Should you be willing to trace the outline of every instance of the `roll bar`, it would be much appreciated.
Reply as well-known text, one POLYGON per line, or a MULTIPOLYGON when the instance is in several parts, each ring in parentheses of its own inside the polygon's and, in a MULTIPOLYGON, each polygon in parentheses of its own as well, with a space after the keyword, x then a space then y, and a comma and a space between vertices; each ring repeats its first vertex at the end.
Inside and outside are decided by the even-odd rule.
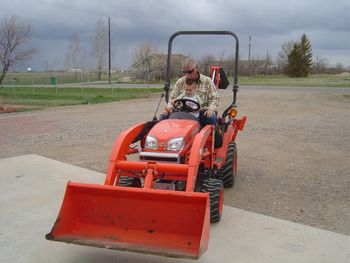
POLYGON ((238 38, 236 34, 230 31, 178 31, 174 33, 173 33, 169 39, 168 44, 167 67, 164 87, 165 95, 166 102, 168 103, 169 99, 170 79, 170 63, 172 48, 172 43, 175 38, 180 35, 228 35, 232 36, 235 40, 235 66, 233 74, 234 76, 234 81, 232 91, 233 89, 233 101, 230 107, 235 105, 236 103, 236 94, 238 90, 238 64, 239 46, 239 42, 238 38))

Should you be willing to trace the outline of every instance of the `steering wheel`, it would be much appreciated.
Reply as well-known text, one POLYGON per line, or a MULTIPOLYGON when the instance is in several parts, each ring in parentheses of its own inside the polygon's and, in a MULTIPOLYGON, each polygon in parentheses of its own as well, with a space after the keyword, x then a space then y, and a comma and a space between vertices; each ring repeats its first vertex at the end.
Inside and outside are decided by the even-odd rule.
POLYGON ((196 101, 189 99, 178 99, 173 102, 173 107, 177 110, 183 112, 197 112, 200 108, 200 104, 196 101))

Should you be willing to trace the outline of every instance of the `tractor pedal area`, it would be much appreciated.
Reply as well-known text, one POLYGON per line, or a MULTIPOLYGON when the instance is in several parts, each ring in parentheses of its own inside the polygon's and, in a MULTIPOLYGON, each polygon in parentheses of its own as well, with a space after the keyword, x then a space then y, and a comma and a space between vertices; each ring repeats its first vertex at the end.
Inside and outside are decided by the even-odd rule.
POLYGON ((176 185, 175 183, 177 182, 173 181, 165 180, 158 179, 160 180, 155 180, 153 183, 153 187, 154 189, 165 190, 174 190, 176 189, 176 185))
POLYGON ((158 179, 153 182, 153 187, 154 189, 165 190, 185 191, 186 187, 186 182, 184 181, 173 181, 158 179))

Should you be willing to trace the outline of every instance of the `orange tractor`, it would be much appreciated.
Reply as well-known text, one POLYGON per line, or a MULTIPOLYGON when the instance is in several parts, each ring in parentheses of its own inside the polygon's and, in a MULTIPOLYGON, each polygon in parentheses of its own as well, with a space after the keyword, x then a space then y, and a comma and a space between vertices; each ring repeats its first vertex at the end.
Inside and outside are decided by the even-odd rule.
MULTIPOLYGON (((236 40, 236 54, 232 103, 222 114, 216 127, 208 125, 201 128, 198 121, 188 112, 193 110, 193 103, 183 99, 177 103, 178 111, 171 114, 169 119, 160 121, 155 120, 135 125, 119 134, 115 142, 110 158, 110 162, 105 180, 103 185, 68 182, 61 209, 51 232, 46 235, 46 239, 83 245, 177 257, 197 258, 208 249, 210 223, 220 221, 223 207, 223 187, 233 187, 235 181, 237 165, 237 150, 235 141, 238 131, 243 130, 247 118, 236 119, 237 110, 236 104, 238 57, 238 37, 230 31, 178 31, 169 38, 165 89, 166 102, 169 98, 171 49, 174 38, 179 35, 230 35, 236 40), (129 155, 138 154, 138 161, 132 160, 129 155)), ((227 88, 228 82, 221 68, 212 67, 212 79, 218 88, 227 88)))

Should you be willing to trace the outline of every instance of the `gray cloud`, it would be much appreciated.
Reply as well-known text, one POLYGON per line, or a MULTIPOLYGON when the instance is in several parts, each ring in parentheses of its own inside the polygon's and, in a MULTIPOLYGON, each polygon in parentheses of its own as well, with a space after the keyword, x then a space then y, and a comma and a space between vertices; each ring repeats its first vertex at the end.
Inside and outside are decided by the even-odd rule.
MULTIPOLYGON (((333 64, 340 62, 346 66, 350 66, 350 2, 346 0, 329 1, 325 0, 298 0, 292 1, 264 0, 226 0, 208 1, 202 0, 192 1, 182 0, 174 1, 168 0, 130 1, 120 0, 90 1, 74 0, 37 0, 36 3, 16 0, 8 1, 1 0, 0 18, 10 15, 17 15, 35 26, 34 44, 38 46, 40 51, 30 63, 34 67, 39 68, 43 67, 45 60, 63 65, 68 43, 68 36, 74 33, 78 33, 89 55, 90 39, 94 31, 95 22, 101 18, 111 17, 113 64, 121 68, 129 67, 134 48, 146 41, 154 43, 161 51, 166 51, 168 38, 173 32, 181 30, 230 30, 236 32, 240 39, 241 45, 241 57, 246 58, 248 53, 248 37, 252 36, 252 55, 256 57, 265 57, 267 50, 271 56, 276 57, 281 45, 285 42, 298 39, 303 32, 308 35, 312 43, 313 53, 327 58, 333 64)), ((174 51, 199 56, 210 53, 217 55, 224 53, 228 55, 232 53, 232 41, 228 39, 194 37, 187 40, 180 38, 174 42, 174 51)))

